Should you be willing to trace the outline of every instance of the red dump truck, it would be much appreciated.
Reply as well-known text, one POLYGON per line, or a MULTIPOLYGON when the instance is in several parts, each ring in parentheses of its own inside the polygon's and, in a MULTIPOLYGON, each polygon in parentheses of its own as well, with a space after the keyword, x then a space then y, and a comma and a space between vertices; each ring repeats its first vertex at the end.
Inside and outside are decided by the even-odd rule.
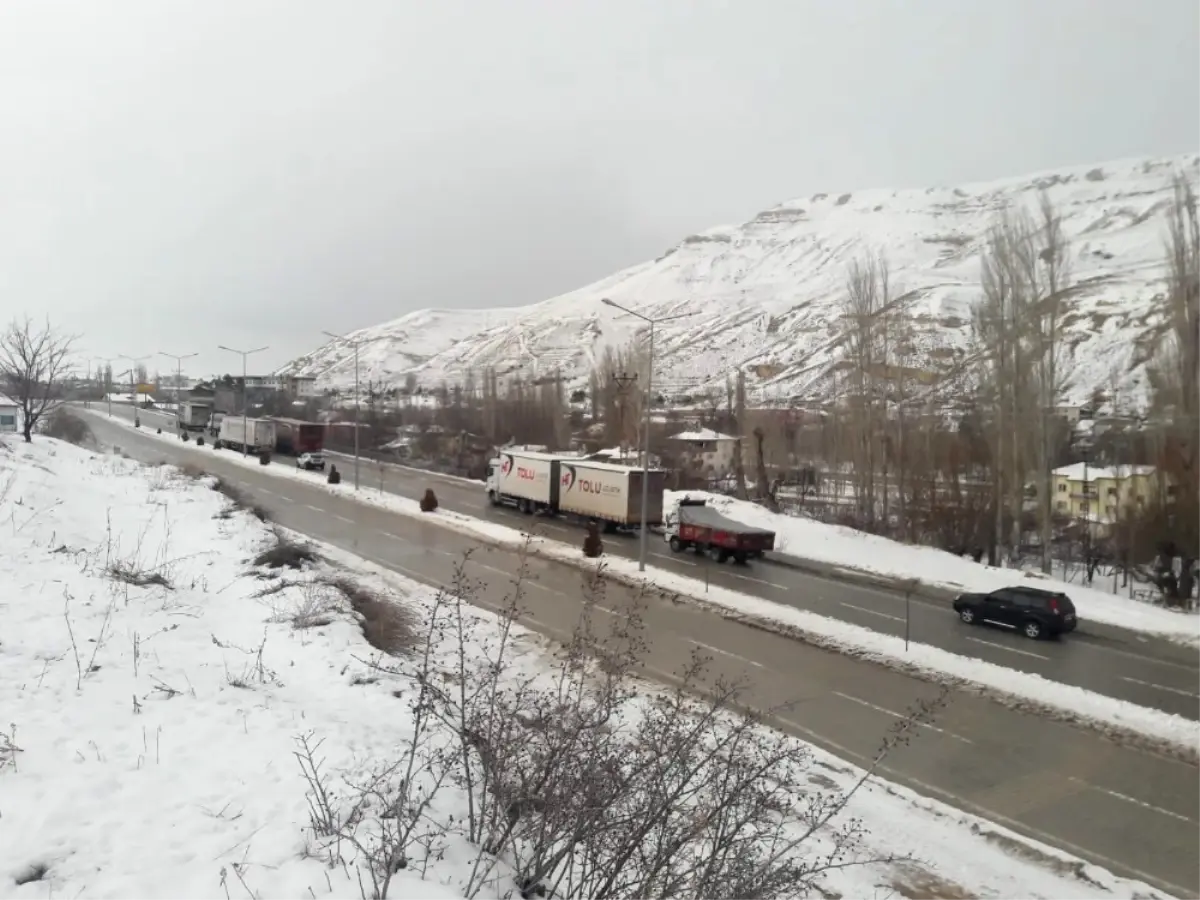
POLYGON ((668 516, 664 536, 673 552, 681 552, 690 548, 700 554, 709 553, 721 564, 731 558, 740 565, 752 558, 758 558, 774 548, 775 535, 773 531, 754 527, 727 517, 707 504, 706 500, 685 498, 679 502, 677 510, 668 516))

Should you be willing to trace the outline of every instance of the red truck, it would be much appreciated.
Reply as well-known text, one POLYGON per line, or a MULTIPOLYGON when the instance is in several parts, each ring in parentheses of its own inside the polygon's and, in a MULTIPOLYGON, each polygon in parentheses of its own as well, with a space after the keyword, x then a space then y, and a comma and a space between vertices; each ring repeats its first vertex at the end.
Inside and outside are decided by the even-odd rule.
POLYGON ((307 469, 324 469, 325 464, 323 450, 325 431, 325 425, 292 418, 275 417, 271 420, 275 423, 276 435, 276 452, 297 457, 297 465, 307 469))
POLYGON ((673 552, 682 552, 691 547, 696 553, 710 553, 720 564, 732 557, 738 564, 745 564, 750 558, 759 558, 774 548, 775 532, 757 528, 729 518, 706 504, 706 500, 685 498, 679 502, 677 510, 667 518, 664 536, 673 552))

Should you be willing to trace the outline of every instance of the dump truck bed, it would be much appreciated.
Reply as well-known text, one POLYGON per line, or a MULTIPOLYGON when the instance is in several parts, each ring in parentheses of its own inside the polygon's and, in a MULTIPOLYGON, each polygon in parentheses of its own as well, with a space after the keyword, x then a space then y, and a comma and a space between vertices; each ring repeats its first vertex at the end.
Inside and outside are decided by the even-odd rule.
POLYGON ((717 531, 729 532, 747 536, 754 535, 764 536, 769 535, 773 538, 775 533, 767 529, 758 528, 730 518, 716 510, 706 505, 693 505, 681 503, 678 510, 679 522, 683 524, 711 529, 717 531))

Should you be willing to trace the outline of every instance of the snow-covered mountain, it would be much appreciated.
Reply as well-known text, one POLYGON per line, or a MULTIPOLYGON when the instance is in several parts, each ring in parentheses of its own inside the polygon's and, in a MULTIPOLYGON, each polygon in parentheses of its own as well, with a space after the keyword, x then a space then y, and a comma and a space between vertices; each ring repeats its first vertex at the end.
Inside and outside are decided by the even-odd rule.
MULTIPOLYGON (((569 383, 584 383, 606 347, 625 345, 646 329, 645 323, 601 302, 603 297, 655 319, 680 316, 655 328, 655 382, 666 395, 691 394, 740 367, 748 371, 748 384, 766 396, 820 397, 832 390, 830 372, 841 357, 843 330, 839 308, 850 262, 869 250, 885 253, 891 269, 893 296, 907 294, 918 333, 911 365, 937 371, 969 346, 971 307, 980 294, 980 252, 987 229, 1007 204, 1034 205, 1043 186, 1062 216, 1075 282, 1095 284, 1073 296, 1066 326, 1072 397, 1083 399, 1096 387, 1118 387, 1126 399, 1135 403, 1145 387, 1144 356, 1137 339, 1150 336, 1160 319, 1153 298, 1162 291, 1165 212, 1172 199, 1171 176, 1182 170, 1193 183, 1200 182, 1200 154, 1168 158, 1125 160, 953 188, 879 190, 815 195, 783 203, 738 226, 721 226, 687 237, 659 257, 567 294, 522 308, 489 310, 423 310, 351 334, 360 343, 361 378, 401 384, 409 371, 424 385, 458 381, 470 370, 560 372, 569 383)), ((341 339, 289 364, 282 372, 317 376, 321 385, 344 387, 353 383, 353 348, 341 339)))

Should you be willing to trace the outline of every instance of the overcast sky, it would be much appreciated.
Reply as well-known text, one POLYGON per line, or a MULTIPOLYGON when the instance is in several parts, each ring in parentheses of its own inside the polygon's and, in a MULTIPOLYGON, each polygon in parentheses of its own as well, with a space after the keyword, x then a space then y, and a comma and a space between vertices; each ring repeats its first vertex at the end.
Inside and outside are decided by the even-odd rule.
POLYGON ((241 362, 215 346, 268 347, 250 370, 273 368, 322 342, 322 330, 345 331, 428 306, 484 307, 538 302, 660 253, 692 231, 745 219, 775 202, 820 191, 947 184, 1129 156, 1172 154, 1200 150, 1200 16, 1196 0, 911 0, 739 0, 725 3, 702 0, 323 0, 0 0, 0 312, 42 314, 78 334, 88 356, 200 353, 187 367, 194 372, 237 371, 241 362))

